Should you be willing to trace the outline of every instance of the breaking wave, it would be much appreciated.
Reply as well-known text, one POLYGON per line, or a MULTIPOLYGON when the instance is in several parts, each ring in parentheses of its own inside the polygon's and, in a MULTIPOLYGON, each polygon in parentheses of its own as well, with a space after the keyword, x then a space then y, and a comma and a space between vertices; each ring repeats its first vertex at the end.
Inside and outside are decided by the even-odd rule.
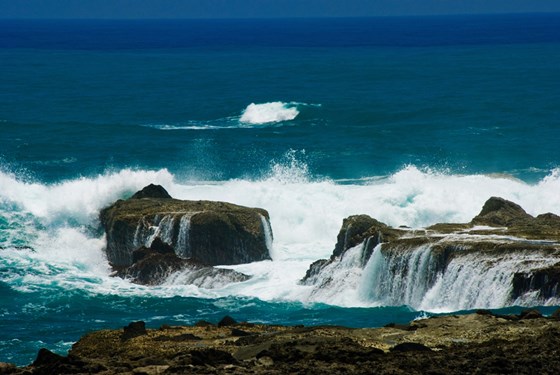
POLYGON ((300 112, 297 108, 297 103, 271 102, 260 104, 252 103, 246 107, 240 118, 240 122, 251 124, 261 124, 286 121, 292 120, 296 118, 300 112))
POLYGON ((169 124, 147 124, 142 126, 154 128, 160 130, 213 130, 243 128, 252 128, 256 126, 271 125, 280 126, 280 124, 294 120, 300 113, 303 107, 320 107, 320 105, 295 102, 287 102, 275 101, 277 102, 258 103, 260 104, 253 103, 249 104, 239 116, 231 116, 213 120, 199 121, 190 120, 183 123, 169 124))
MULTIPOLYGON (((546 212, 560 213, 560 170, 554 170, 538 183, 530 184, 510 178, 480 175, 453 175, 420 169, 414 166, 408 166, 389 176, 340 183, 332 180, 313 178, 305 163, 299 161, 295 153, 289 153, 285 160, 271 163, 269 172, 257 179, 238 179, 216 182, 182 181, 168 171, 124 170, 50 184, 24 181, 14 174, 0 172, 0 270, 0 281, 21 292, 39 289, 62 288, 66 290, 85 290, 94 294, 151 295, 164 297, 183 296, 212 298, 228 296, 254 297, 267 301, 299 301, 304 303, 318 301, 341 306, 379 305, 383 302, 409 304, 416 308, 430 308, 416 297, 402 300, 383 300, 370 292, 366 298, 359 293, 325 292, 330 298, 317 298, 310 286, 298 284, 310 264, 317 259, 330 257, 343 219, 353 214, 367 214, 393 226, 421 227, 440 222, 467 222, 479 212, 484 202, 491 196, 499 196, 516 202, 533 215, 546 212), (210 290, 189 285, 173 284, 147 288, 112 277, 103 253, 104 235, 98 229, 98 213, 101 208, 120 198, 125 198, 150 183, 161 184, 176 198, 194 200, 221 200, 252 207, 262 207, 269 211, 274 240, 270 246, 273 260, 227 267, 254 276, 249 281, 231 284, 210 290)), ((353 272, 353 259, 349 259, 345 270, 340 270, 358 285, 363 272, 353 272)), ((454 290, 445 280, 440 280, 439 290, 454 290)), ((447 306, 461 308, 475 307, 467 304, 449 302, 447 306)))

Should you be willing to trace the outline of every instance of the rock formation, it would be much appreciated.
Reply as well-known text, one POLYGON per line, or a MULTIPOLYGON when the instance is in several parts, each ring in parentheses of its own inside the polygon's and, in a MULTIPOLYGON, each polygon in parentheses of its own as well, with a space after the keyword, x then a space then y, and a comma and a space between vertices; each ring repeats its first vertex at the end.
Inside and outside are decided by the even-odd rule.
POLYGON ((296 373, 317 374, 346 373, 405 374, 454 374, 477 373, 556 374, 560 366, 560 358, 557 354, 560 343, 560 321, 555 318, 546 318, 531 309, 518 315, 495 315, 487 311, 480 311, 475 314, 435 317, 416 321, 403 325, 390 324, 383 328, 368 328, 354 329, 337 326, 303 327, 274 326, 232 322, 226 325, 205 323, 192 326, 163 326, 158 329, 146 329, 143 322, 134 322, 122 329, 97 331, 85 335, 72 348, 66 358, 41 348, 36 360, 29 366, 22 368, 0 363, 0 374, 73 374, 77 373, 100 374, 128 373, 133 374, 225 374, 253 374, 257 373, 276 374, 296 373))
POLYGON ((319 260, 312 264, 301 283, 314 286, 313 294, 316 300, 326 302, 332 296, 345 290, 359 289, 359 298, 366 301, 379 301, 388 305, 400 305, 405 304, 417 309, 441 309, 458 310, 482 307, 489 308, 515 304, 527 305, 542 304, 551 298, 560 299, 560 217, 550 213, 534 217, 525 212, 519 205, 500 198, 492 197, 485 204, 480 213, 468 224, 437 224, 424 229, 392 228, 365 215, 352 216, 344 220, 333 254, 329 260, 319 260))
POLYGON ((133 252, 133 262, 132 266, 116 268, 114 275, 130 280, 132 282, 144 285, 158 285, 166 281, 178 284, 190 284, 209 289, 221 287, 233 282, 241 282, 250 279, 250 276, 228 269, 221 269, 205 265, 197 261, 181 258, 176 255, 171 246, 156 238, 149 248, 143 246, 133 252))
POLYGON ((270 259, 268 246, 272 235, 267 211, 257 208, 249 208, 223 202, 199 201, 189 201, 173 199, 162 186, 150 185, 135 194, 127 200, 120 200, 100 212, 100 220, 107 237, 106 255, 109 261, 116 271, 116 275, 128 278, 135 282, 146 284, 157 284, 179 270, 188 270, 190 275, 183 274, 185 282, 208 287, 210 278, 217 277, 222 281, 243 281, 248 277, 230 270, 216 269, 209 266, 241 264, 270 259))

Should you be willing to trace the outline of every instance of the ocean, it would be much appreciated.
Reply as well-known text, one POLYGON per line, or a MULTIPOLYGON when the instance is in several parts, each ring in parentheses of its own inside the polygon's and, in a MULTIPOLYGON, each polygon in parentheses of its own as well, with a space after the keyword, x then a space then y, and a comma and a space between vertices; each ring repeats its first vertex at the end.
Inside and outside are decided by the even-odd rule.
MULTIPOLYGON (((0 20, 0 361, 28 365, 42 346, 63 354, 84 334, 92 330, 121 327, 134 320, 144 320, 149 328, 167 324, 192 324, 201 319, 216 322, 227 314, 241 321, 288 324, 333 324, 357 327, 375 327, 437 314, 489 308, 510 313, 534 305, 546 314, 558 308, 557 301, 528 301, 522 306, 509 306, 495 293, 475 303, 424 303, 417 305, 367 298, 342 284, 318 296, 299 283, 312 261, 331 256, 344 217, 364 213, 393 226, 421 227, 441 222, 469 222, 490 196, 499 196, 520 204, 530 214, 560 211, 560 14, 461 16, 330 19, 192 20, 0 20), (225 201, 269 210, 274 239, 270 261, 228 267, 254 276, 248 281, 210 290, 171 281, 156 287, 141 286, 113 277, 103 251, 106 242, 97 217, 100 209, 152 183, 163 185, 176 199, 225 201)), ((486 290, 498 290, 495 280, 479 280, 486 290)))

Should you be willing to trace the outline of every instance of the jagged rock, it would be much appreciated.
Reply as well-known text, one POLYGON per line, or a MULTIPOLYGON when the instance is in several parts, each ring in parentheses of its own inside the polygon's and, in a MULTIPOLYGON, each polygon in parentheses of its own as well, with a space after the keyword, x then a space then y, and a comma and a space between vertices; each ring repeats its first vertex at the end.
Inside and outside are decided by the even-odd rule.
POLYGON ((39 351, 37 356, 35 360, 32 364, 34 366, 40 366, 56 364, 65 361, 65 357, 64 357, 52 352, 49 350, 45 348, 41 348, 39 351))
POLYGON ((237 321, 231 317, 227 315, 222 318, 218 324, 218 327, 225 327, 235 325, 237 324, 237 321))
POLYGON ((519 319, 535 319, 542 318, 542 314, 538 310, 534 309, 528 309, 530 310, 525 310, 520 313, 519 315, 519 319))
POLYGON ((481 211, 471 222, 474 225, 503 226, 507 227, 517 222, 534 218, 531 215, 527 214, 523 208, 517 204, 499 197, 492 197, 486 201, 481 211))
POLYGON ((344 219, 340 230, 337 237, 337 241, 332 255, 329 260, 323 259, 317 260, 310 266, 301 282, 307 284, 327 267, 332 264, 339 261, 349 249, 356 247, 358 245, 363 244, 360 261, 364 267, 376 246, 383 241, 389 241, 400 236, 401 230, 392 228, 383 223, 376 220, 367 215, 355 215, 344 219))
POLYGON ((241 264, 270 259, 267 244, 267 236, 271 236, 268 211, 262 209, 245 207, 223 202, 177 200, 166 196, 164 188, 154 186, 146 188, 134 195, 135 199, 120 200, 100 212, 100 221, 107 234, 107 244, 106 251, 109 262, 116 267, 127 267, 133 264, 133 252, 142 246, 149 247, 158 238, 164 243, 172 247, 176 255, 182 258, 190 258, 207 265, 224 265, 241 264))
POLYGON ((311 264, 307 271, 305 277, 301 280, 304 282, 316 276, 323 270, 325 266, 329 264, 331 261, 327 259, 319 259, 311 264))
POLYGON ((150 184, 134 194, 130 199, 156 198, 166 199, 170 199, 172 198, 166 190, 160 185, 150 184))
POLYGON ((347 250, 358 245, 371 237, 372 240, 370 246, 372 250, 378 243, 389 240, 395 237, 396 231, 385 224, 378 221, 367 215, 355 215, 344 219, 342 226, 337 236, 337 242, 331 258, 337 257, 341 255, 347 250))

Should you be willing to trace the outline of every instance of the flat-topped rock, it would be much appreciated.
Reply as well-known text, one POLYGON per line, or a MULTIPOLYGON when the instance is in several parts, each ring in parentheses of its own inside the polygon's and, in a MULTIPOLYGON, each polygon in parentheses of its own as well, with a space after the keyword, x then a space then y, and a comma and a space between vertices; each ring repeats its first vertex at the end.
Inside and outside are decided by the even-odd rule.
POLYGON ((271 234, 268 212, 263 209, 246 207, 224 202, 179 200, 171 198, 162 187, 152 185, 136 193, 130 199, 118 201, 101 211, 100 220, 107 236, 107 244, 106 251, 109 262, 116 267, 130 267, 133 263, 133 252, 142 246, 150 247, 153 241, 157 238, 170 246, 178 257, 192 260, 207 265, 226 265, 241 264, 270 259, 268 248, 271 234))
POLYGON ((501 198, 492 197, 487 201, 479 214, 470 223, 453 223, 437 224, 427 228, 392 228, 366 215, 352 216, 344 220, 332 256, 328 259, 318 260, 311 265, 300 283, 312 286, 311 299, 325 303, 346 293, 355 293, 355 298, 366 302, 381 302, 387 305, 408 305, 417 309, 435 308, 456 310, 521 305, 552 303, 560 298, 560 217, 551 213, 544 214, 534 217, 525 212, 519 205, 501 198))

